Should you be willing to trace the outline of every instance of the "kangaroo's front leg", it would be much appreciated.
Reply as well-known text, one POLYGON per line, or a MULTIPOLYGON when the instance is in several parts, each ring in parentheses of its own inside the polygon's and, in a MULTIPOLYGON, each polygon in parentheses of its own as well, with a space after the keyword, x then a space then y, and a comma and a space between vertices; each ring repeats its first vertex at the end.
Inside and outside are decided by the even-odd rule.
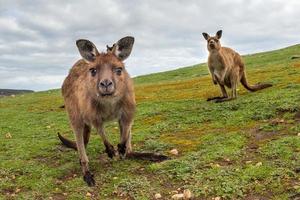
POLYGON ((107 139, 106 136, 103 126, 102 122, 101 124, 97 123, 98 124, 94 124, 94 125, 96 128, 99 135, 100 135, 105 146, 105 151, 110 158, 113 158, 116 154, 114 147, 110 143, 107 139))
POLYGON ((128 117, 121 117, 120 121, 119 119, 120 133, 120 142, 118 145, 118 150, 119 154, 123 159, 126 155, 126 154, 131 152, 132 151, 131 140, 131 135, 132 119, 128 117))
POLYGON ((89 168, 89 164, 88 166, 89 161, 86 153, 86 149, 85 148, 83 135, 84 129, 83 127, 78 127, 74 129, 76 139, 76 143, 78 152, 79 155, 81 168, 82 168, 83 176, 84 181, 89 185, 87 186, 93 186, 95 185, 95 181, 91 172, 90 174, 89 168))

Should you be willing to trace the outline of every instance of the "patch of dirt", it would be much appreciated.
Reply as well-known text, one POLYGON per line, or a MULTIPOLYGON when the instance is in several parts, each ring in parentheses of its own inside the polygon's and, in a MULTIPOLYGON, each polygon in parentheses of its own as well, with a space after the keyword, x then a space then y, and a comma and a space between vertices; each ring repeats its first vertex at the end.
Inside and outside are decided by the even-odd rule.
POLYGON ((300 111, 298 111, 298 113, 297 111, 294 117, 296 121, 297 119, 297 121, 300 120, 300 111))
POLYGON ((271 199, 273 195, 269 194, 264 195, 256 194, 251 194, 247 195, 244 199, 245 200, 267 200, 271 199))
POLYGON ((61 193, 55 193, 51 196, 53 200, 66 200, 67 198, 67 196, 66 196, 61 193))
POLYGON ((52 167, 56 167, 60 166, 59 161, 60 163, 60 159, 59 158, 55 156, 49 157, 40 156, 36 156, 32 158, 34 160, 38 162, 39 163, 47 164, 47 165, 52 167))
MULTIPOLYGON (((82 174, 78 175, 78 170, 75 169, 73 170, 65 172, 67 173, 65 174, 60 177, 58 177, 58 180, 54 181, 57 183, 55 184, 60 184, 64 182, 64 181, 68 181, 78 176, 82 176, 80 175, 82 174)), ((79 172, 81 172, 80 170, 79 172)))

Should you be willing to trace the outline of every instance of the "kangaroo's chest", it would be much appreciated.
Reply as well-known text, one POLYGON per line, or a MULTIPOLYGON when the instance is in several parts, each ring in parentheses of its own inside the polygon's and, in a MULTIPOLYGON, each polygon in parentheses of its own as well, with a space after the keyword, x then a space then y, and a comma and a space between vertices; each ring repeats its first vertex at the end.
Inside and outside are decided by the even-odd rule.
POLYGON ((101 107, 98 107, 98 114, 97 112, 98 117, 101 117, 102 121, 109 121, 114 120, 120 118, 121 113, 122 109, 121 105, 119 103, 115 102, 104 102, 104 103, 99 106, 101 107))
POLYGON ((224 63, 222 60, 222 57, 218 54, 211 54, 209 57, 209 67, 213 69, 215 75, 219 75, 224 69, 225 68, 224 63))

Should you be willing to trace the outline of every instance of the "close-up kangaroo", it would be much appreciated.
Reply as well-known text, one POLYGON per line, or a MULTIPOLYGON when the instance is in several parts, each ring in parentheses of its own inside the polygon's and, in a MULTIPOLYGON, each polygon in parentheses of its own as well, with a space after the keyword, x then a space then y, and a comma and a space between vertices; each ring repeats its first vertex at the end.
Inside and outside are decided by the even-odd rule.
POLYGON ((59 134, 61 141, 67 146, 78 150, 80 160, 80 164, 82 169, 85 182, 90 186, 95 184, 93 175, 89 170, 89 160, 85 148, 89 141, 91 126, 95 127, 98 133, 101 137, 104 143, 108 156, 112 158, 116 153, 114 148, 109 142, 106 137, 103 125, 106 121, 118 120, 120 129, 120 136, 121 140, 118 146, 118 154, 123 157, 132 150, 131 143, 131 130, 135 109, 135 98, 133 84, 131 79, 124 66, 123 61, 130 55, 134 42, 134 37, 126 37, 119 40, 111 51, 104 53, 99 53, 96 47, 92 42, 83 39, 77 40, 76 44, 83 59, 77 61, 70 71, 62 86, 62 94, 64 98, 65 106, 69 116, 70 122, 76 138, 76 143, 65 138, 59 134))
POLYGON ((251 92, 267 88, 272 86, 272 84, 265 83, 261 83, 254 85, 249 85, 246 77, 245 66, 243 62, 242 58, 238 53, 231 49, 226 47, 222 47, 220 41, 222 34, 222 30, 219 30, 216 35, 211 37, 208 33, 201 33, 207 41, 207 48, 209 52, 208 61, 208 68, 210 73, 212 77, 213 82, 215 85, 219 84, 222 94, 222 96, 208 98, 207 101, 213 101, 217 103, 232 100, 237 98, 237 87, 239 80, 245 88, 251 92), (229 97, 226 91, 225 86, 226 86, 232 90, 231 96, 229 97))

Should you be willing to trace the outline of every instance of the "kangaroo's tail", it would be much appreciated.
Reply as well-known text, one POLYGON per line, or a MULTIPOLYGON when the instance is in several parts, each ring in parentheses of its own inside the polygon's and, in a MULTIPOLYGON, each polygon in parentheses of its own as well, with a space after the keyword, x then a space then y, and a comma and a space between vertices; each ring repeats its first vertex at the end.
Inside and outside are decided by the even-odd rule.
POLYGON ((77 150, 77 147, 76 142, 70 140, 64 137, 59 133, 58 132, 58 136, 63 145, 69 148, 71 148, 75 150, 77 150))
POLYGON ((241 82, 244 87, 248 90, 252 92, 257 91, 262 89, 267 88, 272 86, 272 84, 266 83, 259 83, 254 85, 250 85, 248 84, 245 72, 243 72, 243 74, 241 78, 241 82))
MULTIPOLYGON (((77 147, 76 142, 70 140, 64 137, 59 133, 58 132, 58 136, 63 145, 67 146, 65 147, 71 148, 75 150, 77 150, 77 147)), ((84 141, 84 144, 86 147, 89 141, 90 135, 90 127, 86 125, 84 127, 83 137, 84 141)))

